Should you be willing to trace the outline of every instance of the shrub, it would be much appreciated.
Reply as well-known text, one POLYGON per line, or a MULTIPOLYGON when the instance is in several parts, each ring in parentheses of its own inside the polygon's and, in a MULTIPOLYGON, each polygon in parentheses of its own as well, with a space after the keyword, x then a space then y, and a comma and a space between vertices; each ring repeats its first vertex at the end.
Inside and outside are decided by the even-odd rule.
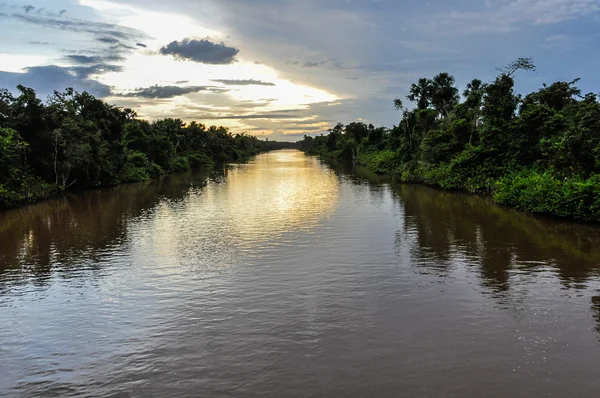
POLYGON ((190 169, 190 164, 189 160, 185 157, 181 156, 176 158, 172 161, 171 167, 173 171, 177 172, 186 171, 190 169))
POLYGON ((582 220, 595 221, 600 221, 600 175, 593 175, 586 179, 576 176, 558 178, 551 172, 539 172, 532 170, 526 170, 520 173, 510 175, 498 181, 495 185, 494 200, 501 204, 515 207, 533 213, 554 215, 562 217, 571 217, 582 220))
POLYGON ((190 155, 188 157, 189 162, 192 167, 211 167, 215 164, 214 163, 206 154, 201 152, 197 152, 190 155))
POLYGON ((397 158, 395 152, 388 150, 382 150, 384 151, 368 152, 359 154, 358 158, 358 162, 373 171, 380 174, 385 174, 392 173, 396 169, 397 165, 397 158))

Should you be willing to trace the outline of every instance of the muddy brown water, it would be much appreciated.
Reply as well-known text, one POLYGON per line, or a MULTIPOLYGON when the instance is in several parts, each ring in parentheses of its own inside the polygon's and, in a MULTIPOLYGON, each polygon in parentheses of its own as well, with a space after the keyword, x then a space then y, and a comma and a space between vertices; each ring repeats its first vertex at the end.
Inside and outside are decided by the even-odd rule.
POLYGON ((293 150, 262 154, 248 164, 232 165, 209 173, 197 172, 167 177, 162 180, 85 192, 0 214, 0 396, 55 397, 83 396, 330 397, 348 396, 363 397, 528 397, 536 396, 596 397, 600 390, 600 228, 540 219, 493 205, 487 199, 410 185, 395 185, 359 169, 328 164, 293 150))

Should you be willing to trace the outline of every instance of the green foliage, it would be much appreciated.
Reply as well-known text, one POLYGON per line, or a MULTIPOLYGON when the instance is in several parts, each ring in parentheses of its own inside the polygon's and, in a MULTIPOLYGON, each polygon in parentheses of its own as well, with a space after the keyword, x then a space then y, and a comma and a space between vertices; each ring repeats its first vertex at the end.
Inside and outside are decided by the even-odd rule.
POLYGON ((168 173, 188 170, 192 167, 211 167, 215 161, 226 162, 245 158, 270 149, 292 147, 291 143, 259 141, 256 137, 243 134, 234 135, 226 128, 213 126, 209 127, 193 122, 187 125, 178 119, 163 119, 150 123, 137 119, 133 110, 114 107, 86 93, 78 93, 68 88, 62 93, 56 92, 45 104, 37 98, 34 90, 18 85, 18 95, 14 96, 8 90, 0 89, 0 208, 11 207, 41 199, 71 188, 84 188, 122 183, 143 181, 168 173))
POLYGON ((600 175, 595 174, 586 179, 579 176, 575 176, 563 178, 557 178, 553 173, 547 172, 540 173, 533 170, 526 170, 501 179, 496 184, 494 198, 498 203, 515 207, 533 213, 548 214, 590 221, 600 221, 600 175))
POLYGON ((4 184, 0 184, 0 206, 7 207, 13 207, 25 201, 25 197, 17 191, 8 187, 7 188, 4 184))
POLYGON ((202 152, 198 152, 196 153, 192 153, 188 156, 188 160, 191 166, 194 167, 212 167, 214 164, 213 160, 204 153, 202 152))
POLYGON ((124 182, 137 182, 146 181, 150 179, 149 168, 149 163, 147 155, 145 153, 137 151, 133 151, 128 154, 125 168, 124 168, 122 180, 124 182))
POLYGON ((26 154, 27 145, 18 134, 15 130, 7 128, 0 128, 0 183, 5 183, 10 182, 16 178, 19 178, 23 171, 23 164, 22 157, 26 154))
POLYGON ((513 76, 520 70, 536 70, 530 58, 521 58, 500 69, 501 73, 493 82, 486 83, 474 78, 463 91, 463 102, 459 100, 452 76, 442 73, 430 79, 422 78, 411 86, 407 99, 415 104, 413 109, 407 109, 401 99, 394 100, 394 107, 402 112, 401 122, 391 129, 369 127, 365 132, 363 123, 339 124, 326 135, 304 138, 300 148, 306 152, 330 157, 351 159, 378 173, 391 174, 397 181, 425 183, 442 188, 490 195, 499 203, 519 208, 526 211, 600 222, 600 104, 595 94, 583 95, 575 85, 578 80, 545 85, 539 90, 524 96, 515 93, 513 76))
POLYGON ((160 166, 155 163, 150 163, 148 167, 148 173, 152 178, 156 178, 160 176, 165 174, 165 171, 160 166))
POLYGON ((379 174, 389 174, 395 171, 397 167, 397 158, 396 154, 392 151, 388 149, 388 150, 379 151, 363 153, 358 156, 358 162, 363 165, 364 165, 373 171, 379 174))
POLYGON ((181 156, 174 159, 173 160, 171 167, 172 170, 178 172, 186 171, 190 169, 190 164, 187 158, 188 157, 186 157, 181 156))

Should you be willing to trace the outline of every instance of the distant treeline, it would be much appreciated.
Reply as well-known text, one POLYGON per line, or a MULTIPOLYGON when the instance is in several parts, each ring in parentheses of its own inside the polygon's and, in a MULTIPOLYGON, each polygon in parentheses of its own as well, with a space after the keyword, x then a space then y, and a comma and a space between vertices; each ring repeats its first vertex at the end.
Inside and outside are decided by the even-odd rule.
POLYGON ((19 96, 13 96, 7 89, 0 89, 0 208, 5 208, 45 198, 68 189, 114 185, 119 183, 144 181, 168 173, 188 170, 193 167, 210 167, 215 162, 238 161, 271 149, 293 148, 297 144, 274 141, 262 141, 253 136, 242 134, 233 135, 224 127, 207 126, 194 122, 187 124, 178 119, 163 119, 151 123, 137 118, 133 110, 112 106, 85 92, 79 93, 69 89, 62 93, 57 92, 45 102, 40 100, 33 89, 18 85, 19 96))
POLYGON ((408 98, 415 106, 407 110, 400 99, 393 100, 395 107, 403 112, 400 123, 390 129, 361 123, 339 124, 324 135, 313 137, 305 136, 300 147, 306 152, 338 158, 351 158, 379 173, 392 174, 397 181, 425 183, 447 189, 461 190, 493 196, 496 202, 531 212, 600 222, 600 105, 597 94, 583 94, 575 85, 579 79, 569 82, 556 82, 524 96, 515 93, 513 77, 518 70, 535 70, 531 59, 521 58, 501 69, 497 78, 488 84, 476 79, 471 81, 460 96, 453 77, 447 73, 441 73, 431 79, 423 78, 411 86, 408 98))

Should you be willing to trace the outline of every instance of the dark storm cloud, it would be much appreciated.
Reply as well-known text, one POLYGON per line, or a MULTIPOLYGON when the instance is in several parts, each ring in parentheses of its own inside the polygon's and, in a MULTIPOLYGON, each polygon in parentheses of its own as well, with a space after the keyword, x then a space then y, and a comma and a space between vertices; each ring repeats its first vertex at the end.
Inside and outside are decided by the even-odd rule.
POLYGON ((275 84, 271 82, 265 82, 257 80, 248 79, 244 80, 240 80, 218 79, 214 79, 216 80, 212 80, 212 81, 224 84, 224 85, 241 86, 253 85, 268 86, 275 86, 275 84))
POLYGON ((136 43, 136 44, 138 47, 147 48, 147 45, 146 45, 142 43, 136 43))
POLYGON ((210 87, 202 86, 190 86, 186 87, 172 86, 162 86, 156 85, 146 88, 139 88, 132 92, 117 94, 117 96, 124 97, 156 99, 163 99, 172 98, 191 93, 207 90, 210 87))
POLYGON ((74 74, 70 68, 66 68, 53 65, 47 66, 39 66, 26 68, 24 73, 0 72, 0 86, 8 89, 12 92, 18 84, 35 89, 40 98, 44 98, 52 94, 55 90, 61 91, 68 87, 71 87, 78 91, 86 91, 98 97, 106 97, 112 92, 110 87, 92 79, 87 76, 74 74))
POLYGON ((163 47, 158 51, 163 55, 172 55, 175 59, 182 60, 187 60, 200 63, 209 64, 216 64, 221 65, 234 63, 235 57, 239 52, 239 49, 227 46, 223 43, 214 43, 206 39, 198 40, 187 38, 181 41, 174 41, 163 47))

